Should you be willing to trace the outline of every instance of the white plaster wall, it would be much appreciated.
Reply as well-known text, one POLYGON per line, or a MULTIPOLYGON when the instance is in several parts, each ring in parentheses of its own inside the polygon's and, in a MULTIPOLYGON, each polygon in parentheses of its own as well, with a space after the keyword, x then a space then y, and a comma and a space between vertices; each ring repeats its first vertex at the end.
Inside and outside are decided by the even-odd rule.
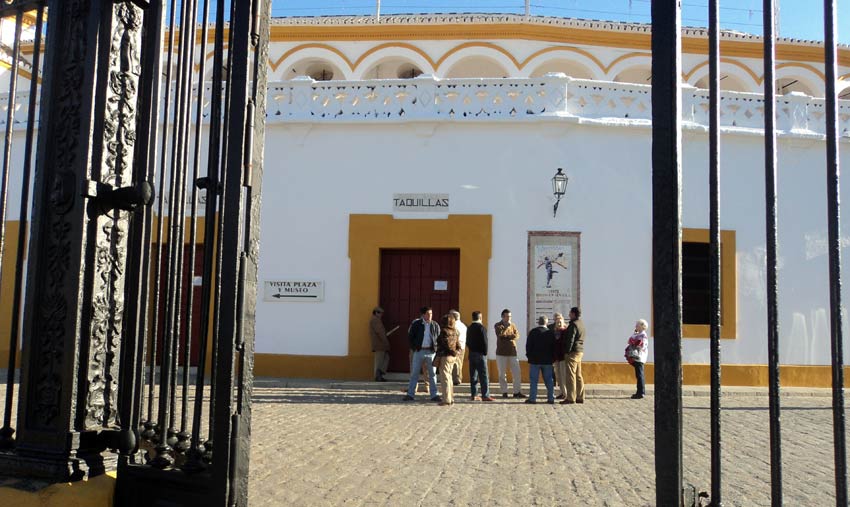
MULTIPOLYGON (((825 144, 819 140, 787 139, 779 141, 778 158, 779 271, 780 361, 789 364, 830 364, 826 205, 825 144)), ((738 340, 723 340, 723 359, 732 363, 767 363, 767 305, 765 258, 764 161, 762 137, 727 137, 722 142, 721 209, 721 228, 737 230, 738 296, 738 340)), ((688 135, 684 147, 684 157, 683 224, 687 227, 708 227, 707 141, 704 135, 688 135)), ((683 359, 687 362, 709 363, 709 340, 685 340, 683 359)), ((843 271, 849 268, 846 246, 850 243, 850 230, 845 219, 842 225, 843 271)), ((840 150, 842 162, 850 161, 850 145, 842 143, 840 150)), ((849 191, 845 183, 841 199, 846 202, 849 191)), ((848 291, 844 289, 843 297, 846 307, 848 291)), ((849 331, 845 320, 844 335, 849 331)))
MULTIPOLYGON (((651 232, 650 129, 584 126, 563 122, 540 122, 400 124, 269 125, 267 141, 259 280, 281 277, 316 278, 326 282, 324 303, 259 303, 257 313, 257 352, 330 355, 346 355, 349 287, 348 220, 349 213, 390 214, 393 192, 451 193, 452 214, 493 214, 493 254, 490 265, 488 325, 495 323, 502 308, 511 308, 519 329, 527 329, 526 314, 527 231, 532 230, 581 231, 581 302, 588 331, 586 358, 592 361, 619 361, 634 319, 651 317, 651 232), (550 179, 557 167, 565 167, 571 180, 557 218, 553 218, 550 179)), ((825 240, 826 234, 822 141, 780 140, 780 301, 782 362, 801 364, 829 364, 828 305, 825 240)), ((761 136, 728 135, 723 137, 722 228, 737 230, 738 296, 738 339, 723 341, 723 361, 730 363, 766 363, 766 321, 764 275, 763 149, 761 136)), ((704 133, 688 133, 684 142, 683 226, 707 228, 707 141, 704 133)), ((708 339, 685 339, 684 360, 690 363, 708 363, 708 339)), ((843 143, 840 148, 846 162, 850 145, 843 143)))

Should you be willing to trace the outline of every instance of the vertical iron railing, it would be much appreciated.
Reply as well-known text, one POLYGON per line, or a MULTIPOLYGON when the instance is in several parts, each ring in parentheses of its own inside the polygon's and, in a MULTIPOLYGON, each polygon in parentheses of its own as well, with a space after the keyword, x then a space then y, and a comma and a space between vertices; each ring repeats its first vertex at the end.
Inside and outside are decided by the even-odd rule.
POLYGON ((652 248, 654 345, 655 365, 655 447, 656 503, 660 506, 672 506, 681 504, 682 486, 682 387, 681 341, 682 337, 681 272, 681 66, 681 8, 678 0, 652 2, 652 248))
POLYGON ((719 8, 719 0, 709 0, 708 31, 709 91, 709 250, 710 358, 710 389, 711 485, 711 500, 714 507, 722 506, 721 485, 721 387, 720 346, 721 300, 720 292, 721 276, 719 193, 719 154, 720 146, 719 127, 720 123, 719 104, 720 99, 719 60, 720 51, 719 8))
POLYGON ((775 69, 775 11, 774 0, 763 0, 764 93, 765 114, 764 129, 766 258, 767 334, 768 358, 771 478, 771 501, 774 506, 782 506, 782 485, 780 415, 779 325, 777 266, 778 232, 777 227, 777 177, 775 69))
POLYGON ((835 0, 824 0, 824 29, 825 107, 827 204, 829 279, 831 355, 832 367, 832 385, 834 454, 836 505, 844 506, 848 504, 847 483, 844 384, 843 325, 841 287, 841 248, 840 225, 840 178, 838 148, 837 97, 836 83, 837 79, 836 22, 837 17, 835 0))
POLYGON ((11 319, 7 337, 8 349, 7 361, 0 368, 6 368, 6 379, 2 424, 0 428, 0 450, 11 450, 15 444, 15 430, 12 419, 16 410, 15 401, 16 373, 18 369, 18 337, 20 333, 23 290, 23 276, 30 207, 30 183, 32 174, 38 98, 40 91, 40 77, 46 0, 38 2, 20 2, 0 7, 0 23, 14 23, 14 41, 12 47, 3 49, 3 57, 9 66, 7 74, 9 80, 6 107, 0 194, 0 281, 3 281, 3 268, 8 275, 9 267, 4 265, 6 242, 7 207, 9 192, 19 194, 18 228, 14 264, 14 287, 11 301, 6 303, 11 306, 11 319), (20 140, 15 143, 14 132, 18 123, 24 126, 25 132, 22 146, 20 140), (13 153, 22 147, 23 162, 20 166, 12 164, 13 153), (29 61, 25 60, 21 50, 24 43, 32 46, 29 61), (27 105, 25 119, 16 118, 16 112, 23 103, 27 105), (13 172, 21 175, 20 184, 10 186, 10 176, 13 172), (19 80, 27 89, 23 94, 18 90, 19 80), (28 77, 22 78, 22 67, 27 67, 28 77))
MULTIPOLYGON (((678 292, 680 229, 680 161, 679 86, 680 67, 679 28, 680 4, 672 1, 652 3, 653 94, 653 302, 656 337, 655 347, 656 357, 656 497, 658 505, 677 505, 682 504, 681 389, 681 303, 678 292)), ((836 505, 848 505, 844 393, 843 324, 841 290, 840 179, 838 152, 836 10, 835 0, 824 0, 824 39, 827 215, 831 328, 832 396, 835 485, 836 505)), ((778 218, 776 95, 776 1, 763 0, 765 227, 771 495, 771 505, 783 504, 780 408, 779 293, 777 278, 778 218)), ((720 216, 719 119, 720 89, 719 60, 720 50, 719 0, 708 0, 709 116, 710 353, 711 361, 711 506, 722 506, 721 413, 721 358, 720 335, 721 323, 720 216)))

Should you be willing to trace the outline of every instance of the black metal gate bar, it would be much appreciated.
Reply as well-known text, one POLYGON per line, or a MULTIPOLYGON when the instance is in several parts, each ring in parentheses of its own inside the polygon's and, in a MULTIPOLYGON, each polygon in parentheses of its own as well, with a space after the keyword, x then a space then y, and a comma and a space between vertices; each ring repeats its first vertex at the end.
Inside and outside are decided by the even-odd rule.
MULTIPOLYGON (((228 167, 229 138, 222 138, 218 157, 221 165, 219 189, 220 194, 216 241, 216 258, 213 300, 214 300, 213 319, 211 371, 208 439, 205 445, 211 450, 214 444, 217 417, 216 406, 218 399, 229 400, 227 397, 220 398, 218 394, 219 355, 222 313, 221 300, 224 265, 222 259, 222 253, 225 247, 225 226, 223 218, 226 214, 227 204, 224 194, 231 171, 228 167)), ((231 106, 233 61, 234 53, 228 50, 226 62, 223 68, 227 73, 224 83, 224 93, 222 125, 230 136, 231 118, 231 106)), ((219 20, 223 20, 226 2, 219 0, 219 20)), ((232 21, 236 5, 231 2, 229 16, 232 21)), ((232 48, 233 37, 231 32, 228 47, 232 48)))
MULTIPOLYGON (((43 27, 43 5, 38 6, 30 85, 30 92, 22 179, 17 252, 9 343, 9 352, 7 368, 6 393, 4 408, 3 426, 0 430, 0 449, 8 449, 14 445, 14 429, 11 424, 11 416, 14 409, 13 402, 20 319, 20 300, 22 293, 23 268, 29 201, 29 184, 31 172, 35 117, 41 52, 41 31, 43 27)), ((22 16, 23 11, 19 10, 16 16, 16 35, 13 47, 13 59, 10 91, 16 85, 18 62, 20 57, 19 44, 22 16)), ((13 90, 9 97, 7 123, 6 151, 4 153, 4 167, 8 164, 11 147, 11 130, 13 122, 14 102, 15 98, 13 90)), ((5 217, 5 192, 3 210, 5 217)), ((3 229, 5 232, 5 219, 3 219, 3 229)))
MULTIPOLYGON (((185 248, 185 209, 187 176, 189 156, 192 103, 192 87, 194 71, 195 40, 197 23, 183 23, 180 27, 186 27, 186 43, 181 43, 181 50, 185 49, 184 70, 181 126, 179 134, 180 151, 178 167, 179 182, 178 187, 179 200, 175 202, 177 206, 176 223, 172 220, 172 225, 179 240, 174 246, 176 261, 174 274, 176 285, 173 304, 174 346, 174 355, 172 359, 173 381, 171 389, 171 397, 170 432, 176 436, 172 438, 176 443, 175 451, 183 453, 189 449, 188 432, 177 432, 176 414, 177 408, 176 389, 179 360, 180 340, 184 339, 183 352, 187 359, 183 369, 184 383, 188 383, 189 366, 187 353, 191 339, 191 331, 181 319, 184 284, 186 267, 184 263, 185 248)), ((185 16, 181 19, 196 19, 197 0, 184 2, 185 16)), ((188 285, 190 295, 191 293, 191 274, 188 285)), ((194 244, 189 243, 188 248, 194 250, 194 244)), ((194 267, 189 266, 189 274, 194 267)), ((202 104, 195 104, 199 109, 202 104)), ((183 392, 184 398, 189 393, 183 392)))
MULTIPOLYGON (((191 450, 188 463, 189 469, 201 470, 205 465, 200 457, 212 447, 202 447, 200 440, 201 422, 203 407, 206 367, 206 358, 210 334, 210 307, 212 303, 213 287, 213 260, 217 251, 216 225, 219 220, 216 213, 218 207, 220 164, 222 95, 224 50, 224 30, 220 29, 224 24, 224 0, 219 0, 217 6, 217 17, 214 44, 212 79, 210 87, 210 116, 208 141, 207 176, 203 181, 198 181, 196 185, 203 185, 206 190, 204 236, 204 253, 201 294, 200 335, 198 368, 196 380, 192 430, 191 450)), ((209 4, 205 1, 204 23, 209 20, 209 4)), ((212 428, 212 404, 209 409, 212 428)), ((211 441, 212 437, 210 432, 206 441, 211 441)), ((211 394, 214 380, 211 379, 211 394)), ((213 362, 212 373, 216 369, 213 362)))
POLYGON ((836 83, 837 79, 836 28, 836 0, 824 0, 825 98, 825 108, 827 199, 828 229, 829 275, 831 339, 833 422, 836 505, 843 506, 848 505, 845 424, 843 354, 843 328, 841 284, 840 193, 840 177, 838 150, 837 102, 836 83))
POLYGON ((656 0, 651 4, 652 20, 652 150, 653 304, 655 371, 655 447, 656 503, 661 506, 681 505, 682 497, 682 451, 681 282, 681 61, 681 8, 678 0, 656 0))
POLYGON ((768 337, 770 441, 771 467, 771 501, 774 506, 782 506, 781 446, 780 427, 780 395, 778 296, 777 275, 777 193, 775 105, 775 8, 773 0, 763 0, 764 91, 765 117, 764 133, 765 145, 765 187, 766 233, 767 327, 768 337))
MULTIPOLYGON (((189 290, 187 296, 186 322, 185 327, 187 336, 186 345, 184 349, 184 368, 181 419, 181 437, 186 440, 186 450, 191 449, 192 445, 190 440, 191 434, 187 432, 187 428, 189 413, 188 396, 189 386, 189 371, 191 356, 191 343, 194 296, 194 284, 197 234, 198 230, 198 198, 200 175, 201 140, 203 132, 202 125, 202 117, 205 92, 204 77, 206 70, 206 57, 208 33, 209 9, 209 0, 204 0, 202 9, 201 38, 198 76, 195 123, 193 157, 193 176, 191 182, 191 199, 189 243, 190 247, 189 262, 189 290)), ((203 384, 203 378, 199 365, 198 374, 203 384)), ((203 399, 197 394, 196 399, 203 399)))
MULTIPOLYGON (((180 220, 176 212, 178 176, 177 162, 178 158, 179 143, 177 139, 180 123, 183 96, 181 82, 183 75, 183 55, 186 39, 182 33, 185 23, 181 25, 179 52, 176 65, 178 76, 175 85, 175 100, 172 123, 170 155, 169 165, 163 167, 163 175, 168 174, 169 181, 168 210, 168 232, 166 245, 158 244, 160 252, 165 251, 165 274, 167 278, 165 293, 165 316, 162 328, 162 350, 160 362, 160 371, 159 394, 157 414, 156 456, 151 463, 154 467, 165 468, 174 464, 173 451, 171 444, 169 410, 173 381, 171 362, 174 353, 173 302, 175 289, 174 272, 176 265, 174 254, 175 244, 181 241, 175 235, 176 222, 180 220)), ((173 16, 168 28, 173 41, 175 31, 175 21, 173 16)), ((177 2, 172 0, 171 13, 175 12, 177 2)), ((186 20, 185 9, 179 14, 182 20, 186 20)), ((164 131, 169 130, 166 123, 164 131)), ((165 223, 165 217, 159 217, 165 223)))
POLYGON ((216 468, 213 472, 213 484, 218 491, 225 492, 230 504, 243 506, 247 501, 248 459, 250 451, 250 400, 252 384, 253 350, 253 326, 244 322, 252 317, 255 306, 260 184, 262 177, 262 155, 264 128, 270 0, 259 0, 255 2, 235 2, 231 15, 230 49, 231 63, 228 69, 229 99, 229 124, 225 158, 227 178, 224 184, 221 221, 223 225, 223 246, 220 258, 222 269, 218 352, 217 363, 218 370, 215 409, 217 422, 214 434, 217 460, 224 460, 228 469, 216 468), (244 37, 234 37, 234 33, 241 33, 244 37))
POLYGON ((721 268, 719 218, 719 127, 720 123, 719 106, 720 97, 719 74, 719 57, 720 53, 719 34, 719 0, 709 0, 708 30, 709 34, 708 54, 709 64, 709 222, 710 320, 710 352, 711 398, 710 402, 711 460, 711 502, 713 507, 722 506, 721 485, 721 380, 720 349, 721 300, 720 296, 721 268))
MULTIPOLYGON (((143 436, 151 440, 155 439, 158 432, 158 416, 154 417, 153 407, 157 387, 156 383, 157 351, 160 332, 160 299, 162 295, 162 276, 163 240, 166 220, 164 214, 166 171, 168 155, 168 120, 172 98, 171 94, 172 84, 173 52, 175 36, 174 26, 176 3, 172 2, 169 10, 167 55, 164 82, 165 93, 164 98, 160 161, 159 162, 159 200, 157 210, 158 229, 155 249, 156 253, 154 261, 154 293, 152 313, 153 336, 150 348, 150 363, 148 397, 148 409, 143 436)), ((160 372, 164 362, 160 361, 160 372)))

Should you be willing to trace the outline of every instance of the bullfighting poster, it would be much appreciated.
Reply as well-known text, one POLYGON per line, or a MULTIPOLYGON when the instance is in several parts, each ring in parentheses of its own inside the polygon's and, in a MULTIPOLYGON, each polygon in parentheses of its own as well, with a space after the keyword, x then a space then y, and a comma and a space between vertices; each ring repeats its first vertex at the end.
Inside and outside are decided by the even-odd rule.
POLYGON ((546 315, 551 322, 556 311, 568 318, 569 309, 574 306, 579 306, 580 292, 579 276, 580 272, 580 233, 574 232, 542 231, 530 231, 528 237, 528 325, 533 328, 539 315, 546 315))

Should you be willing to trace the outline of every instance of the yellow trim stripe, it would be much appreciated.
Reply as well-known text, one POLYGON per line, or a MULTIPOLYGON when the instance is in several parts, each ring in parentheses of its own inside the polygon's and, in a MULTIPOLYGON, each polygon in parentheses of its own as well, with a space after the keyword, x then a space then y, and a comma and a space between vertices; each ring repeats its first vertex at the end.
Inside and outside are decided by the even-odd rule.
MULTIPOLYGON (((372 353, 346 356, 309 356, 256 353, 254 375, 260 377, 336 379, 341 380, 370 380, 374 374, 372 370, 373 358, 372 353)), ((831 387, 831 365, 780 365, 782 387, 803 387, 826 388, 831 387)), ((586 384, 633 384, 635 380, 633 368, 627 362, 607 362, 585 361, 581 364, 586 384)), ((741 386, 768 387, 768 366, 752 364, 723 364, 722 384, 726 386, 741 386)), ((683 385, 710 385, 710 364, 683 364, 683 385)), ((647 383, 651 385, 654 381, 654 363, 648 363, 645 370, 647 383)), ((528 382, 528 362, 520 360, 523 381, 528 382)), ((845 387, 850 388, 850 365, 845 370, 845 387)), ((490 358, 489 368, 491 372, 497 371, 496 361, 490 358)), ((464 368, 464 382, 468 381, 467 368, 464 368)))
POLYGON ((492 43, 486 42, 467 42, 456 46, 444 54, 441 58, 437 60, 435 68, 439 68, 442 63, 453 54, 467 48, 474 47, 479 47, 492 49, 503 54, 510 59, 513 64, 519 69, 521 69, 521 64, 513 55, 502 47, 492 43))
MULTIPOLYGON (((651 50, 651 35, 647 32, 616 32, 568 27, 545 26, 524 24, 447 24, 441 25, 330 26, 297 26, 277 25, 271 26, 271 40, 275 42, 316 41, 440 40, 514 40, 519 39, 647 51, 651 50)), ((780 43, 776 47, 777 60, 819 63, 823 61, 823 47, 780 43)), ((763 59, 763 47, 760 41, 723 40, 721 44, 721 54, 728 57, 763 59)), ((707 54, 708 39, 695 37, 683 37, 682 52, 688 54, 707 54)), ((838 58, 839 65, 850 66, 850 50, 841 47, 838 58)))
MULTIPOLYGON (((752 78, 755 83, 760 83, 763 79, 763 77, 759 77, 751 68, 736 60, 729 58, 720 58, 721 62, 741 68, 752 78)), ((688 73, 684 75, 684 80, 689 81, 694 74, 700 69, 708 65, 709 61, 705 61, 694 66, 688 73)))
POLYGON ((292 54, 303 49, 318 48, 327 50, 336 54, 345 61, 351 70, 355 69, 354 64, 347 56, 338 49, 330 45, 318 43, 306 43, 298 46, 286 52, 278 59, 274 62, 269 61, 272 71, 276 71, 279 65, 284 61, 292 54))
POLYGON ((431 57, 423 50, 411 44, 398 42, 387 43, 376 46, 364 52, 352 65, 352 70, 358 66, 370 55, 387 48, 394 47, 408 49, 419 54, 430 64, 432 68, 436 69, 437 65, 431 57))

